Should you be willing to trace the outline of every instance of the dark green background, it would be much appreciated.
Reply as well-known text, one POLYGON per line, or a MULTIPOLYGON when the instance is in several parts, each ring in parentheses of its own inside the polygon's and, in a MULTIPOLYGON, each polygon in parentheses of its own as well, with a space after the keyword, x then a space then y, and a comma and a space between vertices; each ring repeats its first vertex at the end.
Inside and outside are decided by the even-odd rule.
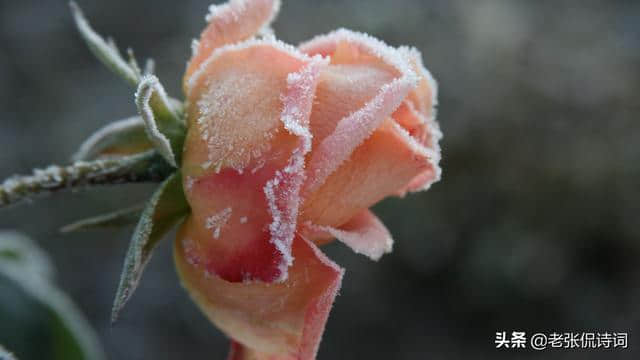
MULTIPOLYGON (((389 199, 375 208, 395 236, 395 251, 376 264, 336 243, 325 248, 330 257, 347 269, 342 291, 334 306, 319 354, 319 359, 467 359, 522 358, 629 359, 638 357, 640 308, 640 122, 640 1, 393 0, 337 1, 286 0, 275 28, 279 37, 293 44, 340 26, 368 32, 393 45, 413 44, 423 52, 425 62, 440 84, 439 120, 443 131, 443 180, 427 192, 401 200, 389 199), (629 331, 630 349, 622 351, 549 351, 538 353, 499 351, 494 348, 495 331, 594 331, 629 331)), ((25 231, 49 251, 59 270, 58 282, 77 301, 98 331, 111 359, 225 359, 228 341, 201 316, 177 283, 166 240, 152 261, 138 290, 113 329, 109 325, 109 312, 129 238, 130 229, 60 236, 56 229, 73 220, 138 202, 149 196, 152 186, 128 186, 57 195, 28 204, 0 211, 0 227, 25 231)), ((84 138, 102 124, 134 114, 133 91, 98 64, 75 34, 65 1, 0 0, 0 177, 27 172, 33 167, 65 162, 84 138)), ((208 1, 79 1, 98 31, 114 36, 121 47, 132 46, 140 57, 154 56, 159 76, 172 95, 180 95, 180 79, 190 52, 190 42, 203 28, 208 1)), ((0 343, 17 336, 3 324, 0 343)), ((39 331, 29 331, 31 347, 38 348, 39 331)))

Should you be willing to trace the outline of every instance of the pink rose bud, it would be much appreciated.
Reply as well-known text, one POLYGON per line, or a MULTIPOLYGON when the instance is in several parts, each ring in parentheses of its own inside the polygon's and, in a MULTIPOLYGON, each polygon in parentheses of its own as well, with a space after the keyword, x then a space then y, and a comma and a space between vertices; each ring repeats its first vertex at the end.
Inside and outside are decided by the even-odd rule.
POLYGON ((175 261, 184 285, 212 322, 233 339, 231 359, 314 359, 330 309, 340 285, 343 271, 316 247, 335 238, 375 261, 392 248, 392 238, 383 223, 367 209, 385 197, 426 189, 440 177, 438 140, 442 137, 434 118, 436 87, 417 50, 404 47, 397 49, 367 35, 342 29, 313 39, 296 48, 264 34, 279 8, 278 0, 232 0, 226 4, 212 7, 208 25, 197 42, 183 82, 187 98, 188 130, 182 165, 184 192, 193 211, 181 227, 175 245, 175 261))

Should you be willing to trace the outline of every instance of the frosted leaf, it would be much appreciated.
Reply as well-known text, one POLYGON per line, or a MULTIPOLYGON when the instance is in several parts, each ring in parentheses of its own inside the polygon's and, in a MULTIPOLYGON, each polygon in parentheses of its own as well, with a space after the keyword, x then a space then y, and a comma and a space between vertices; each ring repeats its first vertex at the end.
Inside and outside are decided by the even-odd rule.
MULTIPOLYGON (((37 303, 43 306, 52 313, 51 321, 53 327, 60 328, 61 340, 78 350, 78 356, 84 359, 103 360, 105 356, 98 339, 97 335, 85 317, 72 300, 60 289, 53 283, 54 268, 46 253, 39 248, 36 243, 27 237, 18 233, 2 231, 0 235, 0 276, 8 280, 10 284, 14 285, 24 294, 37 303)), ((0 358, 3 358, 3 349, 0 345, 0 358)))
POLYGON ((174 148, 181 148, 171 141, 170 135, 172 127, 179 127, 179 117, 175 111, 163 87, 155 76, 151 75, 146 75, 140 81, 135 97, 135 101, 139 112, 145 124, 145 128, 149 138, 159 152, 172 166, 177 167, 177 162, 174 148), (154 100, 157 100, 152 103, 152 96, 155 94, 154 100))
POLYGON ((0 344, 0 359, 3 360, 16 360, 15 356, 10 352, 6 349, 0 344))
POLYGON ((328 234, 342 242, 348 246, 357 253, 365 255, 375 261, 379 260, 383 254, 391 252, 393 245, 393 240, 391 235, 383 223, 369 210, 364 210, 345 224, 337 228, 329 226, 314 225, 310 222, 304 223, 308 230, 316 235, 328 234))
POLYGON ((86 140, 81 145, 78 151, 72 157, 73 161, 86 160, 93 159, 105 152, 115 152, 121 154, 120 150, 126 152, 127 149, 139 147, 143 150, 147 148, 147 143, 151 147, 145 132, 145 124, 141 117, 135 116, 129 118, 113 122, 95 132, 86 140))
POLYGON ((189 208, 182 189, 180 172, 176 172, 166 179, 154 193, 147 203, 135 229, 128 249, 112 310, 111 321, 115 322, 120 312, 139 284, 143 271, 151 257, 154 248, 172 227, 189 212, 189 208))
POLYGON ((135 69, 131 67, 129 63, 122 58, 113 41, 107 42, 98 34, 93 30, 77 4, 73 0, 69 4, 78 30, 92 52, 99 59, 110 69, 134 86, 137 85, 139 78, 139 73, 136 73, 135 69))
POLYGON ((127 208, 105 214, 100 215, 80 220, 65 226, 59 230, 63 233, 67 233, 85 230, 114 227, 121 227, 136 224, 142 212, 142 206, 135 206, 133 207, 127 208))
POLYGON ((229 221, 231 217, 232 213, 232 207, 228 207, 223 210, 207 218, 205 224, 206 228, 213 231, 213 238, 218 239, 220 236, 221 230, 229 221))
POLYGON ((318 54, 331 55, 340 43, 347 43, 362 52, 372 56, 382 63, 394 68, 399 75, 391 81, 382 86, 375 97, 369 101, 360 109, 340 120, 331 134, 324 139, 312 153, 309 163, 310 174, 309 181, 305 186, 305 196, 317 189, 343 162, 347 160, 354 150, 371 135, 382 122, 389 117, 402 102, 412 88, 416 86, 418 79, 416 73, 412 70, 410 65, 397 50, 366 34, 353 32, 343 29, 317 37, 306 43, 300 45, 301 50, 311 54, 318 54))

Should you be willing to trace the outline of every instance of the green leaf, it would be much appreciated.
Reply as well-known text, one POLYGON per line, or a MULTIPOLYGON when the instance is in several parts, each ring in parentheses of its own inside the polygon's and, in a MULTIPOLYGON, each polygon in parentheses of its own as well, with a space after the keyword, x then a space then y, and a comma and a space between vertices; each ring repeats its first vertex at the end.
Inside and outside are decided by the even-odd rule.
POLYGON ((1 344, 0 346, 0 360, 16 360, 16 357, 2 346, 1 344))
POLYGON ((73 0, 69 3, 78 31, 94 55, 100 60, 111 70, 133 86, 137 85, 142 74, 123 58, 112 39, 105 41, 99 34, 94 31, 85 17, 78 5, 73 0))
POLYGON ((80 220, 67 225, 59 229, 63 233, 67 233, 101 228, 118 227, 126 226, 136 224, 142 213, 142 206, 136 206, 128 208, 80 220))
POLYGON ((112 310, 111 320, 115 323, 120 312, 135 290, 138 284, 144 269, 148 262, 156 245, 173 226, 190 211, 183 192, 180 172, 176 172, 164 181, 148 201, 136 227, 128 250, 125 259, 124 265, 112 310))
POLYGON ((141 117, 135 116, 110 123, 92 134, 80 147, 78 151, 72 158, 75 161, 88 161, 104 155, 113 155, 120 156, 143 152, 153 147, 147 136, 145 128, 145 124, 141 117))
POLYGON ((158 151, 172 166, 177 167, 179 162, 186 134, 186 128, 180 113, 174 108, 174 103, 167 95, 162 85, 156 76, 151 75, 146 75, 141 78, 135 97, 135 101, 139 112, 146 126, 147 135, 158 151))
POLYGON ((56 328, 53 333, 58 338, 56 343, 64 347, 65 356, 55 356, 54 359, 63 359, 102 360, 105 356, 95 333, 87 321, 70 298, 53 284, 53 267, 47 255, 28 238, 21 234, 10 232, 0 232, 0 276, 7 279, 18 287, 27 295, 50 311, 56 328))

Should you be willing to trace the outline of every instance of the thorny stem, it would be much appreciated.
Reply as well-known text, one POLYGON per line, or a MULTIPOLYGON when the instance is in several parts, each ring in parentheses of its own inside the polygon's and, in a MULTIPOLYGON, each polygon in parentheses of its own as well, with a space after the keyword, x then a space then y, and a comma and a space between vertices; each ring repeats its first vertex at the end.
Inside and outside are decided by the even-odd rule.
POLYGON ((176 170, 168 164, 155 150, 146 152, 122 158, 105 159, 90 161, 79 161, 67 166, 52 165, 44 169, 35 169, 32 175, 14 175, 0 184, 0 207, 5 207, 28 199, 37 195, 50 193, 61 190, 82 187, 128 183, 161 182, 176 170))

